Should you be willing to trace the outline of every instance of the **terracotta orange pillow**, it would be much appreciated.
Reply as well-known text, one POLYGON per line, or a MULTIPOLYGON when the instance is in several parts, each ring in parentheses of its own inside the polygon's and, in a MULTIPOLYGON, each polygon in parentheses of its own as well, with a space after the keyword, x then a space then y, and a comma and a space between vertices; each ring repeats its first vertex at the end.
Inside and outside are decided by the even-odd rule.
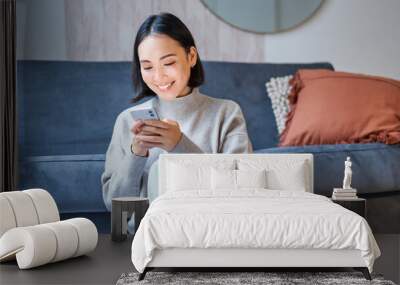
POLYGON ((296 146, 322 144, 358 143, 379 142, 390 144, 400 143, 400 81, 379 77, 326 70, 299 70, 291 81, 292 89, 289 99, 291 110, 287 118, 285 128, 280 137, 280 146, 296 146))

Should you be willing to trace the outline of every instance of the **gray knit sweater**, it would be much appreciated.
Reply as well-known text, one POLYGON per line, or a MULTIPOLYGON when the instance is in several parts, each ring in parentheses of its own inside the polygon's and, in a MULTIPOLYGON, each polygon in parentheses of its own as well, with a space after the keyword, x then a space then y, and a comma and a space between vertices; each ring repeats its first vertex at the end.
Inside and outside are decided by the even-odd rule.
POLYGON ((178 122, 182 133, 181 139, 171 153, 247 153, 252 152, 252 146, 248 136, 245 121, 241 110, 238 104, 230 100, 218 99, 201 94, 195 87, 192 93, 183 97, 179 97, 171 101, 167 101, 156 97, 141 104, 127 109, 120 113, 116 120, 111 141, 106 154, 105 170, 101 177, 103 196, 106 207, 111 211, 111 201, 113 197, 130 196, 138 196, 146 192, 148 173, 151 165, 157 160, 160 153, 166 153, 164 149, 156 148, 149 149, 149 157, 142 157, 132 154, 130 148, 134 135, 129 131, 134 123, 129 112, 137 108, 152 107, 156 110, 161 119, 170 119, 178 122))

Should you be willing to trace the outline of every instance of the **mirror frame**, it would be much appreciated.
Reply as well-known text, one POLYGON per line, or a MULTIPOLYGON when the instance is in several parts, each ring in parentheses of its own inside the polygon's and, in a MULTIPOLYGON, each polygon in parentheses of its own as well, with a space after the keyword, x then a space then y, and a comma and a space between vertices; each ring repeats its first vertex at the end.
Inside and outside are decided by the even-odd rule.
POLYGON ((304 19, 295 25, 291 26, 291 27, 272 32, 264 32, 254 31, 244 28, 241 27, 229 22, 223 18, 211 9, 204 0, 200 0, 200 1, 207 10, 216 17, 223 22, 236 29, 238 29, 245 32, 261 35, 275 34, 289 31, 298 27, 304 24, 310 19, 315 16, 316 13, 320 10, 323 5, 325 1, 326 0, 319 0, 321 1, 317 8, 308 16, 304 19))

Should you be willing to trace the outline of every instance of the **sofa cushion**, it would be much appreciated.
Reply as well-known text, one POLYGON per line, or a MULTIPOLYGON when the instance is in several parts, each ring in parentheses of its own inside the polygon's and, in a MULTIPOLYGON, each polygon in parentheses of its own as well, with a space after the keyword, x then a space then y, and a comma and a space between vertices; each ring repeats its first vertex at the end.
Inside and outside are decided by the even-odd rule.
POLYGON ((48 156, 30 157, 20 162, 20 180, 19 189, 36 188, 42 188, 47 190, 54 199, 58 207, 60 213, 87 212, 100 212, 107 211, 102 198, 101 175, 104 170, 105 155, 77 155, 55 156, 48 156))
POLYGON ((333 70, 332 64, 326 63, 293 64, 289 63, 285 64, 277 63, 245 63, 223 62, 204 62, 205 78, 205 84, 200 87, 200 91, 207 95, 219 98, 229 99, 238 102, 242 109, 246 122, 249 135, 254 149, 274 147, 278 144, 279 137, 270 99, 266 93, 265 84, 270 78, 290 75, 294 75, 298 69, 326 69, 333 70))
POLYGON ((266 84, 266 90, 269 97, 271 101, 271 105, 273 110, 279 134, 283 132, 288 114, 290 109, 289 108, 289 102, 288 97, 291 90, 291 86, 290 82, 293 77, 292 75, 287 75, 289 76, 271 78, 266 84))
MULTIPOLYGON (((83 62, 61 61, 18 61, 17 75, 18 85, 17 91, 19 122, 20 157, 37 156, 69 155, 88 154, 102 154, 106 152, 111 136, 116 117, 123 110, 133 105, 129 102, 133 95, 131 80, 131 62, 83 62)), ((324 68, 333 69, 329 63, 291 64, 243 63, 211 62, 204 61, 205 78, 205 84, 201 86, 200 91, 210 96, 234 100, 240 104, 247 122, 248 129, 251 140, 255 149, 276 146, 278 142, 278 134, 269 99, 265 92, 265 82, 272 77, 293 74, 300 68, 324 68)))
POLYGON ((312 153, 314 157, 314 193, 331 196, 334 187, 341 187, 344 175, 344 162, 347 156, 351 156, 353 173, 352 182, 352 186, 358 190, 358 193, 374 193, 396 191, 400 191, 400 176, 398 175, 400 167, 400 145, 387 145, 379 143, 370 143, 368 144, 352 144, 322 145, 298 147, 280 147, 258 150, 257 153, 312 153))
POLYGON ((328 70, 299 70, 291 82, 292 88, 289 98, 291 110, 287 118, 285 129, 281 135, 280 146, 293 146, 326 144, 372 142, 380 142, 388 144, 400 143, 400 81, 380 77, 341 72, 336 72, 328 70))
POLYGON ((19 61, 17 66, 18 84, 17 93, 19 121, 19 149, 21 157, 36 156, 70 155, 75 154, 102 154, 106 152, 111 136, 116 117, 123 110, 131 106, 129 102, 132 96, 132 87, 130 74, 131 62, 83 62, 61 61, 19 61))

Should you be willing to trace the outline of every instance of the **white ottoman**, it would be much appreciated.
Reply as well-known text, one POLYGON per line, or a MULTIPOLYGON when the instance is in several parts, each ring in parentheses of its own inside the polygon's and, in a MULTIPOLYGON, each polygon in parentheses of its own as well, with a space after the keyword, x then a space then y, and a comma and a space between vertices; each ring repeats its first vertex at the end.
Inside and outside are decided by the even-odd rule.
POLYGON ((95 225, 90 220, 83 218, 76 218, 63 221, 60 221, 59 214, 55 201, 48 192, 42 189, 29 189, 31 190, 7 192, 0 193, 0 262, 16 259, 20 269, 26 269, 78 256, 83 255, 95 249, 98 241, 98 233, 95 225))

